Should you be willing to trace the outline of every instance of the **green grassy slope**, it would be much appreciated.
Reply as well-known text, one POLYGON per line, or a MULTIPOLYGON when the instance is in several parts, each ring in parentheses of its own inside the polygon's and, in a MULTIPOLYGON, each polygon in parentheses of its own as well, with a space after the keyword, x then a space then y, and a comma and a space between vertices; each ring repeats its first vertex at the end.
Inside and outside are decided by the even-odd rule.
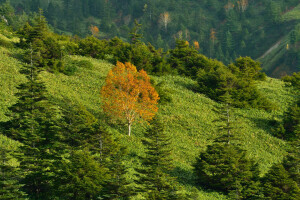
MULTIPOLYGON (((166 83, 164 87, 171 91, 173 102, 164 105, 160 105, 159 112, 166 124, 166 130, 172 139, 173 153, 173 157, 176 167, 172 173, 179 177, 178 179, 187 191, 191 191, 193 187, 193 183, 192 164, 199 152, 205 150, 206 146, 211 143, 213 138, 217 135, 217 128, 213 121, 219 117, 213 110, 218 104, 210 99, 201 94, 195 93, 191 90, 195 84, 194 80, 177 76, 164 76, 162 77, 152 77, 158 82, 163 81, 166 83)), ((262 110, 252 109, 234 109, 234 113, 238 126, 236 133, 240 136, 240 140, 243 147, 248 150, 249 156, 256 159, 259 163, 263 174, 275 162, 279 162, 283 157, 285 153, 284 147, 286 143, 281 140, 271 136, 271 126, 268 124, 270 120, 280 117, 286 109, 289 103, 293 101, 293 96, 291 91, 284 87, 284 83, 279 80, 268 78, 267 81, 257 83, 262 91, 277 104, 278 110, 271 112, 266 112, 262 110)), ((61 74, 53 74, 46 72, 42 72, 42 78, 46 83, 51 99, 62 106, 66 103, 80 104, 84 106, 98 118, 105 118, 101 106, 100 90, 104 82, 106 76, 112 65, 104 61, 77 56, 72 56, 67 59, 76 60, 88 60, 93 64, 93 68, 81 68, 72 76, 68 76, 61 74)), ((0 121, 7 120, 4 115, 6 108, 17 100, 13 95, 16 91, 15 87, 21 82, 25 80, 23 76, 18 73, 18 69, 23 65, 14 57, 19 53, 15 50, 11 49, 7 49, 0 47, 0 76, 1 80, 0 101, 0 121)), ((130 153, 126 163, 130 168, 128 178, 132 178, 133 171, 133 167, 138 165, 137 155, 143 154, 141 141, 140 140, 147 125, 145 124, 133 126, 133 137, 126 136, 126 127, 119 124, 115 124, 110 127, 110 131, 119 136, 122 143, 130 149, 130 153)), ((199 191, 199 195, 198 199, 226 199, 225 196, 213 192, 199 191)), ((0 135, 0 143, 8 139, 0 135)))

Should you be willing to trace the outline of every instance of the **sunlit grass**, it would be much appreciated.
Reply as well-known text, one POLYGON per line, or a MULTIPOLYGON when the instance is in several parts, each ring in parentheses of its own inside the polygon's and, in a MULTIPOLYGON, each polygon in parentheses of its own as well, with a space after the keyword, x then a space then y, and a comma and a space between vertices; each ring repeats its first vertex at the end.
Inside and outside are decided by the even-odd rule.
MULTIPOLYGON (((192 165, 195 161, 196 156, 207 147, 218 134, 218 128, 214 120, 220 116, 213 109, 219 104, 203 95, 194 92, 190 89, 195 87, 196 82, 188 78, 170 75, 161 77, 153 77, 157 82, 164 81, 165 83, 164 87, 170 91, 173 101, 164 105, 159 105, 159 113, 164 121, 166 126, 166 131, 171 138, 173 150, 172 155, 176 167, 173 174, 178 176, 178 180, 185 190, 189 193, 196 189, 193 180, 192 165)), ((236 121, 236 128, 235 133, 239 136, 241 146, 247 150, 249 156, 259 162, 262 173, 265 173, 272 163, 281 161, 285 153, 285 142, 272 136, 272 128, 269 123, 271 120, 280 119, 283 113, 294 98, 291 91, 285 87, 283 82, 279 80, 268 78, 266 81, 258 82, 259 89, 270 99, 276 104, 277 110, 271 112, 255 109, 233 109, 233 114, 236 121)), ((79 68, 75 75, 69 76, 59 73, 55 74, 47 72, 41 73, 41 78, 45 81, 49 94, 51 100, 62 107, 65 103, 80 104, 84 106, 97 117, 101 119, 105 118, 101 105, 100 89, 104 83, 105 78, 112 65, 105 61, 100 61, 95 59, 77 56, 70 56, 70 59, 77 60, 85 60, 92 63, 92 68, 79 68)), ((16 101, 14 94, 17 91, 15 87, 26 79, 18 71, 23 64, 11 56, 14 55, 13 50, 8 50, 0 47, 0 76, 1 80, 0 101, 0 121, 8 120, 4 114, 7 110, 7 107, 16 101)), ((134 172, 134 167, 139 164, 138 155, 143 155, 143 147, 141 141, 142 137, 147 125, 135 125, 133 129, 133 136, 129 138, 126 134, 126 127, 119 124, 115 124, 109 127, 109 130, 120 138, 120 142, 128 147, 130 154, 125 164, 129 167, 128 179, 132 179, 134 172)), ((198 188, 198 199, 225 199, 226 197, 217 193, 204 191, 198 188)), ((8 139, 1 136, 0 142, 8 139)))

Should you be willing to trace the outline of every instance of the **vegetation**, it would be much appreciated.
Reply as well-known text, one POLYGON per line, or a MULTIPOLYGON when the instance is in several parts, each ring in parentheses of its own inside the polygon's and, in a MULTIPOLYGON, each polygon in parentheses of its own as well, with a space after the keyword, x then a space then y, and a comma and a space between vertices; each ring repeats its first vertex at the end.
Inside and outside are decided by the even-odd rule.
POLYGON ((146 148, 145 152, 146 156, 141 158, 142 164, 142 168, 136 169, 138 173, 137 175, 138 179, 136 182, 139 184, 137 191, 142 192, 146 199, 155 199, 159 200, 168 199, 187 199, 177 194, 175 178, 170 176, 168 173, 174 169, 170 155, 171 153, 170 144, 170 140, 164 131, 163 123, 156 117, 152 122, 152 127, 147 130, 145 134, 145 137, 142 141, 146 148))
POLYGON ((280 76, 297 71, 299 64, 298 60, 299 49, 287 40, 282 40, 298 29, 296 27, 299 22, 299 0, 264 0, 260 1, 234 0, 225 1, 221 0, 206 0, 201 2, 194 0, 179 0, 175 2, 171 0, 142 0, 121 1, 113 0, 108 1, 104 0, 89 1, 83 0, 10 0, 10 3, 17 12, 13 14, 13 9, 6 4, 1 10, 8 22, 17 28, 29 17, 26 13, 39 12, 39 8, 43 9, 51 27, 54 31, 61 34, 85 36, 90 35, 103 39, 108 39, 117 36, 128 42, 132 42, 132 33, 138 30, 137 34, 144 37, 139 39, 146 43, 150 42, 153 46, 167 50, 175 46, 175 38, 189 41, 189 43, 198 43, 197 51, 211 58, 215 58, 227 64, 242 56, 250 56, 255 59, 262 58, 263 67, 269 75, 280 76), (272 47, 281 40, 282 44, 277 49, 272 47), (133 28, 139 23, 138 29, 133 28), (19 14, 21 20, 16 20, 19 14), (287 43, 290 49, 286 49, 287 43))
POLYGON ((157 104, 159 97, 155 89, 151 86, 150 79, 147 74, 144 70, 137 72, 136 67, 130 63, 125 63, 125 64, 118 62, 116 66, 109 73, 106 79, 106 83, 103 87, 101 91, 104 103, 104 111, 113 117, 117 118, 126 122, 128 126, 128 134, 130 137, 131 131, 131 127, 134 122, 139 118, 143 119, 147 121, 151 120, 155 115, 158 109, 157 104))
MULTIPOLYGON (((47 28, 47 24, 41 12, 24 23, 19 22, 17 35, 12 32, 12 27, 4 23, 0 36, 4 42, 0 49, 1 78, 2 84, 0 103, 0 147, 2 158, 0 165, 0 183, 6 190, 0 190, 0 198, 31 199, 259 199, 289 199, 299 196, 299 147, 298 104, 298 74, 283 79, 289 83, 270 78, 261 72, 260 64, 249 57, 239 57, 229 64, 209 58, 199 52, 202 43, 193 42, 191 46, 188 41, 179 39, 176 46, 168 52, 155 48, 150 44, 146 45, 141 37, 142 26, 137 21, 131 32, 131 44, 118 39, 100 40, 96 38, 104 35, 94 25, 89 27, 93 36, 82 39, 53 33, 47 28), (116 119, 127 120, 120 109, 126 102, 135 120, 149 123, 138 123, 132 127, 134 134, 129 138, 122 123, 116 119), (157 112, 159 118, 151 120, 157 112), (194 179, 194 172, 199 179, 194 179)), ((173 14, 165 11, 159 15, 159 23, 165 33, 172 30, 173 14)), ((276 6, 270 4, 270 24, 280 24, 276 6)), ((247 1, 239 1, 238 8, 240 12, 245 12, 250 7, 247 1)), ((211 46, 217 43, 216 30, 210 30, 211 46)), ((214 5, 207 2, 207 8, 212 9, 214 5)), ((5 15, 11 11, 2 9, 5 15)), ((226 33, 230 40, 230 33, 226 33)))

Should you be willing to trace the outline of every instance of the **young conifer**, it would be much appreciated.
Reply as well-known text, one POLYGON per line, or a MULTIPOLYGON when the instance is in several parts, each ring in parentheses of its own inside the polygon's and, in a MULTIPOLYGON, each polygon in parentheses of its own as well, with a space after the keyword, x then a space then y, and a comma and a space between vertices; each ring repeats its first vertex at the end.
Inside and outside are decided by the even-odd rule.
POLYGON ((142 141, 145 146, 145 150, 146 156, 141 158, 142 164, 142 168, 136 169, 137 173, 138 180, 136 181, 138 185, 137 190, 138 192, 142 192, 143 196, 147 199, 165 200, 178 199, 183 198, 177 194, 176 183, 175 178, 168 173, 174 169, 171 157, 170 139, 164 131, 164 126, 162 122, 156 117, 152 122, 152 124, 145 134, 145 137, 142 141))
POLYGON ((222 134, 214 141, 214 143, 208 146, 206 151, 201 153, 197 159, 194 168, 197 183, 203 187, 217 190, 229 195, 232 199, 254 199, 260 197, 259 188, 259 174, 258 165, 252 160, 247 157, 246 151, 241 148, 238 143, 238 138, 235 132, 235 126, 232 119, 231 100, 229 93, 225 93, 223 99, 225 103, 218 111, 220 117, 217 121, 220 123, 219 130, 222 134))

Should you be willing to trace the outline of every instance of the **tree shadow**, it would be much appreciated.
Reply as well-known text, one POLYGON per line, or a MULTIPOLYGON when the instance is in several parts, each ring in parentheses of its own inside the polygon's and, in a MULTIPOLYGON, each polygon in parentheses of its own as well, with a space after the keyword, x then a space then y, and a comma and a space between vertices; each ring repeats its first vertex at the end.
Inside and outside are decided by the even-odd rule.
POLYGON ((198 90, 198 85, 195 83, 187 83, 183 81, 179 80, 175 81, 174 82, 174 83, 179 85, 183 87, 196 93, 198 90))
POLYGON ((268 119, 256 117, 246 117, 249 119, 253 122, 254 122, 255 126, 258 128, 263 130, 269 134, 273 136, 275 136, 275 133, 276 129, 278 126, 280 122, 274 119, 268 119))
POLYGON ((194 174, 191 170, 187 170, 180 167, 176 167, 170 172, 170 176, 171 175, 175 177, 177 177, 177 181, 182 184, 185 185, 189 185, 194 186, 195 184, 195 178, 194 174))

